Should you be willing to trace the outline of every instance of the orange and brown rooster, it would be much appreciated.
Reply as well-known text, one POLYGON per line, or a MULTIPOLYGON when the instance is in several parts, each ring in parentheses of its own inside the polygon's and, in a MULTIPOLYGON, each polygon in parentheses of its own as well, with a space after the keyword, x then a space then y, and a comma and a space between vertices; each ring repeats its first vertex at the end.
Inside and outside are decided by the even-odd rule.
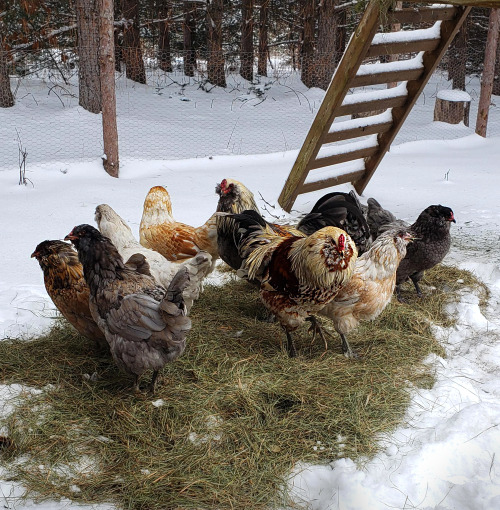
POLYGON ((178 261, 194 257, 201 251, 207 252, 212 256, 213 265, 218 257, 217 242, 217 230, 215 214, 210 217, 205 224, 199 227, 194 227, 178 222, 173 217, 171 200, 168 192, 163 186, 154 186, 148 193, 145 199, 142 218, 140 225, 140 243, 145 247, 156 251, 169 260, 178 261))
POLYGON ((256 279, 260 281, 260 296, 264 304, 277 318, 286 334, 288 353, 290 357, 296 356, 296 350, 291 334, 306 320, 310 320, 314 329, 322 335, 321 329, 313 315, 334 299, 339 290, 348 282, 352 274, 357 256, 356 246, 348 234, 337 227, 326 227, 307 237, 292 236, 282 237, 274 232, 256 211, 246 211, 242 214, 232 215, 238 227, 238 245, 250 280, 256 279))
POLYGON ((44 274, 44 281, 47 292, 57 308, 66 319, 81 335, 98 343, 103 349, 108 347, 104 334, 99 328, 92 317, 89 307, 89 290, 83 275, 83 268, 74 249, 67 243, 57 240, 45 240, 37 246, 30 257, 37 259, 44 274))

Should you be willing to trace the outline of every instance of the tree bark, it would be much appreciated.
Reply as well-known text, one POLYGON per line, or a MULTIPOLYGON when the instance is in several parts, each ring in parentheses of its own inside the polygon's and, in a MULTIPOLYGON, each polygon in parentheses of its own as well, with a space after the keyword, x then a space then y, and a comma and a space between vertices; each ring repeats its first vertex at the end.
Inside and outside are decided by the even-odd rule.
POLYGON ((451 80, 453 89, 465 90, 466 67, 467 57, 467 31, 468 19, 466 19, 452 42, 448 51, 448 80, 451 80))
POLYGON ((240 75, 245 79, 249 81, 253 81, 253 4, 253 0, 242 0, 242 14, 241 37, 240 66, 240 75))
POLYGON ((122 15, 125 20, 125 26, 123 30, 123 41, 122 54, 126 67, 126 77, 136 82, 146 84, 146 75, 141 46, 139 27, 140 25, 138 0, 121 0, 122 15))
POLYGON ((100 69, 100 76, 102 99, 102 109, 103 143, 104 147, 103 166, 107 173, 113 177, 119 177, 118 135, 116 117, 115 75, 114 50, 114 23, 113 0, 101 0, 100 7, 100 24, 99 28, 100 42, 100 55, 99 59, 100 69))
POLYGON ((489 110, 491 101, 495 66, 495 62, 498 44, 500 29, 500 8, 490 10, 489 25, 485 51, 484 66, 481 82, 481 88, 476 126, 476 133, 481 136, 486 137, 489 110))
MULTIPOLYGON (((170 43, 170 25, 169 21, 162 21, 159 25, 158 57, 158 62, 159 68, 166 72, 172 72, 172 61, 170 43)), ((159 13, 160 18, 170 20, 172 9, 170 0, 162 1, 159 13)))
POLYGON ((338 0, 322 0, 319 7, 318 30, 318 39, 315 52, 316 86, 326 90, 330 82, 336 67, 337 39, 337 19, 335 9, 338 0))
POLYGON ((0 18, 0 107, 5 108, 12 107, 15 103, 10 84, 10 80, 8 68, 8 55, 4 45, 4 32, 2 20, 0 18))
POLYGON ((268 20, 269 8, 270 0, 261 0, 259 24, 259 38, 258 61, 258 75, 263 76, 267 76, 267 61, 269 56, 268 39, 268 20))
POLYGON ((496 58, 495 69, 494 78, 493 89, 492 93, 495 95, 500 95, 500 45, 499 43, 497 47, 496 58))
POLYGON ((184 2, 184 20, 183 27, 184 49, 184 73, 186 76, 193 77, 196 66, 196 59, 193 44, 196 33, 196 20, 194 10, 196 5, 192 2, 184 2))
POLYGON ((90 112, 98 114, 101 110, 101 93, 99 73, 99 9, 100 5, 99 0, 76 0, 77 33, 78 37, 79 70, 78 76, 79 80, 79 105, 90 112))
POLYGON ((303 28, 301 55, 301 80, 309 88, 316 85, 314 67, 314 44, 315 22, 315 0, 303 0, 302 8, 303 28))
POLYGON ((207 34, 208 38, 207 45, 209 54, 207 63, 208 81, 213 84, 222 87, 226 87, 225 64, 222 46, 222 26, 223 4, 223 0, 208 0, 207 5, 207 34))

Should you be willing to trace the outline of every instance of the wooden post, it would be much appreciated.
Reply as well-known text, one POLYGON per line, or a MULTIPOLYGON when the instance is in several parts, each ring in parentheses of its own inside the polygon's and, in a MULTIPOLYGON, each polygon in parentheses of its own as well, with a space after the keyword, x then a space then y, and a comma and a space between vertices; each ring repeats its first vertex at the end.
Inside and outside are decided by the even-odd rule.
POLYGON ((476 126, 476 133, 486 138, 486 132, 494 78, 495 64, 500 28, 500 8, 490 10, 490 15, 488 32, 485 51, 484 64, 483 72, 481 82, 481 88, 476 126))
POLYGON ((118 177, 119 173, 118 138, 116 114, 115 78, 114 45, 114 9, 113 0, 101 0, 99 32, 100 38, 100 54, 99 58, 102 102, 103 143, 104 145, 103 166, 107 173, 113 177, 118 177))

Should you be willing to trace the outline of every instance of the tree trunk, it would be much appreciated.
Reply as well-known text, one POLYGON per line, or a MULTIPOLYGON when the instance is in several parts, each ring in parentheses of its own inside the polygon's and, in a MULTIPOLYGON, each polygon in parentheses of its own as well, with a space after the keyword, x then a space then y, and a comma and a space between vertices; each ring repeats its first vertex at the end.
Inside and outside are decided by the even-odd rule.
POLYGON ((302 10, 303 24, 303 30, 301 54, 301 80, 309 88, 316 85, 314 67, 314 44, 315 22, 315 0, 303 0, 302 10))
POLYGON ((337 37, 337 29, 336 25, 337 19, 335 11, 337 0, 321 0, 319 8, 318 31, 318 39, 315 53, 316 83, 315 85, 325 90, 327 90, 336 67, 337 37))
POLYGON ((498 44, 500 29, 500 8, 490 10, 489 25, 485 51, 484 66, 481 82, 481 88, 476 126, 476 133, 484 137, 486 136, 487 124, 492 92, 495 66, 495 62, 498 44))
POLYGON ((240 75, 245 79, 249 81, 253 81, 253 0, 242 0, 242 14, 241 37, 240 68, 240 75))
POLYGON ((99 73, 99 0, 76 0, 76 9, 79 63, 79 105, 90 112, 98 114, 101 110, 101 93, 99 73))
POLYGON ((193 48, 193 44, 196 33, 196 22, 194 10, 196 5, 192 2, 184 2, 184 22, 183 26, 184 46, 184 74, 190 77, 194 76, 194 72, 196 67, 196 61, 195 52, 193 48))
MULTIPOLYGON (((170 43, 170 25, 169 21, 162 21, 159 25, 158 57, 158 64, 160 69, 166 72, 172 72, 172 61, 170 43)), ((162 2, 159 14, 162 19, 170 19, 172 11, 171 2, 169 1, 162 2)))
POLYGON ((3 41, 3 24, 0 19, 0 107, 5 108, 12 107, 15 103, 10 84, 10 80, 8 68, 8 53, 5 51, 3 41))
POLYGON ((126 77, 136 82, 146 84, 146 75, 141 46, 139 27, 139 11, 138 0, 121 0, 122 15, 125 21, 125 25, 123 31, 123 41, 122 54, 126 67, 126 77))
POLYGON ((259 39, 258 62, 258 75, 263 76, 267 76, 267 61, 269 56, 268 39, 268 20, 269 6, 270 0, 261 0, 260 12, 259 27, 259 39))
POLYGON ((107 173, 113 177, 118 177, 119 171, 118 138, 116 114, 114 46, 114 23, 113 0, 101 0, 100 11, 100 25, 99 29, 100 41, 100 56, 99 60, 100 68, 100 77, 102 97, 102 109, 103 143, 104 147, 103 166, 107 173))
POLYGON ((467 18, 452 42, 448 51, 448 80, 452 80, 452 89, 465 90, 466 67, 467 57, 467 32, 468 18, 467 18))
POLYGON ((492 93, 495 95, 500 95, 500 44, 498 44, 497 47, 496 57, 495 70, 493 89, 492 93))
POLYGON ((208 38, 207 45, 209 53, 207 65, 208 77, 208 81, 213 84, 222 87, 226 87, 225 68, 225 64, 222 46, 222 26, 223 0, 210 0, 207 4, 207 32, 208 38))

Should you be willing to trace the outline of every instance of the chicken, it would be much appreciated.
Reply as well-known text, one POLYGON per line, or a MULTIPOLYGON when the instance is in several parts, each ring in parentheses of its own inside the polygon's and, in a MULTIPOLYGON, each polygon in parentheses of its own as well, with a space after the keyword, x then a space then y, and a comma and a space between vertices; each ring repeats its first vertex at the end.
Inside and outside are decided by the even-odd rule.
POLYGON ((451 243, 450 227, 452 222, 456 222, 452 208, 440 205, 432 205, 423 210, 412 226, 402 220, 396 219, 394 215, 381 207, 375 199, 368 199, 369 211, 368 221, 379 235, 387 230, 398 228, 409 228, 415 237, 415 241, 408 247, 406 256, 401 262, 396 275, 396 293, 399 301, 404 303, 400 290, 402 284, 408 279, 412 280, 418 296, 422 298, 422 293, 418 282, 422 279, 425 270, 430 269, 442 261, 450 249, 451 243))
MULTIPOLYGON (((293 236, 301 237, 309 235, 326 226, 335 226, 346 230, 355 241, 361 253, 367 249, 371 241, 371 237, 357 198, 345 193, 336 192, 327 195, 319 200, 313 208, 311 212, 304 217, 297 226, 268 223, 269 227, 277 234, 284 237, 293 236)), ((216 193, 220 196, 216 211, 238 214, 246 210, 253 210, 260 214, 252 193, 240 182, 230 179, 224 179, 221 183, 216 185, 216 193)), ((235 223, 231 215, 219 217, 217 221, 219 256, 231 267, 236 270, 240 269, 242 262, 235 240, 235 223)))
POLYGON ((456 223, 452 208, 440 205, 431 205, 421 212, 417 219, 410 227, 415 236, 415 241, 408 246, 406 255, 399 265, 396 277, 396 293, 399 301, 403 301, 400 290, 401 285, 409 278, 413 283, 418 296, 422 298, 422 293, 418 283, 422 278, 425 270, 430 269, 442 261, 449 251, 451 244, 451 237, 450 232, 451 222, 456 223))
POLYGON ((37 260, 43 272, 45 288, 48 294, 57 308, 70 324, 83 336, 94 341, 102 348, 108 348, 107 343, 104 335, 92 317, 89 307, 89 290, 83 275, 83 268, 75 251, 70 244, 57 240, 47 240, 38 244, 31 256, 37 260))
POLYGON ((369 198, 367 201, 368 206, 367 213, 367 222, 374 241, 386 228, 395 228, 397 225, 403 228, 408 225, 403 221, 396 218, 392 213, 381 206, 378 201, 373 198, 369 198))
POLYGON ((180 262, 173 262, 168 260, 156 251, 144 247, 135 239, 130 228, 120 216, 108 204, 102 204, 96 207, 95 220, 101 233, 110 239, 122 257, 127 260, 127 265, 132 265, 134 254, 142 254, 145 258, 149 265, 150 272, 157 282, 166 288, 182 266, 188 270, 190 280, 183 292, 183 296, 188 314, 191 309, 193 302, 197 300, 203 288, 203 280, 210 273, 212 265, 212 258, 208 253, 201 251, 195 256, 180 262))
POLYGON ((89 304, 92 316, 105 335, 113 358, 119 368, 134 377, 134 390, 139 391, 139 378, 148 369, 154 370, 149 389, 154 392, 155 385, 159 370, 168 362, 174 360, 184 352, 187 334, 191 327, 191 321, 187 316, 182 294, 189 281, 188 270, 182 266, 167 288, 156 283, 154 278, 126 267, 121 256, 111 241, 92 226, 84 224, 74 227, 65 239, 71 241, 77 249, 79 259, 83 266, 84 276, 90 290, 89 304))
POLYGON ((346 357, 357 357, 347 341, 346 336, 357 327, 360 321, 370 321, 376 318, 385 308, 390 301, 396 282, 396 272, 401 261, 405 257, 408 243, 413 239, 413 234, 407 229, 397 229, 385 232, 376 239, 369 250, 357 259, 351 279, 337 294, 332 301, 321 310, 320 314, 332 320, 335 328, 341 339, 343 352, 346 357))
POLYGON ((306 237, 289 236, 284 238, 275 233, 263 219, 254 211, 247 211, 237 215, 232 215, 238 227, 238 245, 249 279, 260 279, 260 297, 264 304, 277 318, 286 334, 288 354, 291 358, 297 354, 291 333, 297 329, 305 320, 311 321, 313 330, 323 336, 320 326, 312 314, 318 311, 333 299, 337 293, 350 279, 357 256, 356 246, 348 234, 336 227, 326 227, 306 237))
POLYGON ((199 227, 194 227, 178 222, 173 218, 171 200, 168 192, 163 186, 154 186, 148 193, 145 199, 140 227, 140 243, 145 247, 157 251, 170 261, 177 261, 195 257, 201 250, 211 254, 213 267, 218 257, 216 215, 212 215, 205 224, 199 227))
POLYGON ((362 207, 356 196, 350 193, 336 192, 332 192, 321 197, 316 203, 311 211, 301 219, 297 226, 298 230, 308 235, 326 226, 335 226, 344 230, 348 233, 355 243, 359 254, 362 254, 368 250, 371 244, 371 236, 369 227, 363 214, 362 207))

